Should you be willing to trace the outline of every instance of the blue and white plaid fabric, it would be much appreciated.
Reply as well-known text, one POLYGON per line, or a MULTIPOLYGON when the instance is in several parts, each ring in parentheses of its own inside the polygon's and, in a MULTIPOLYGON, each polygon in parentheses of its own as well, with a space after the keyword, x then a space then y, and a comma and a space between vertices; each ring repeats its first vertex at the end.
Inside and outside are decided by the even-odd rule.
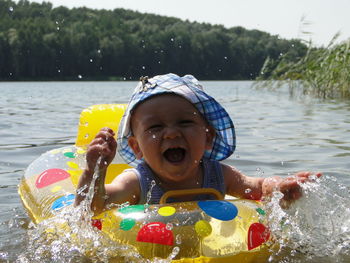
POLYGON ((213 98, 204 92, 202 87, 196 78, 191 75, 186 75, 182 77, 171 73, 164 75, 159 75, 138 84, 129 102, 128 106, 120 123, 118 134, 118 150, 121 157, 130 165, 136 166, 142 161, 137 159, 128 143, 128 139, 131 135, 130 122, 131 112, 137 104, 155 95, 166 93, 176 94, 183 97, 192 103, 197 109, 206 119, 211 126, 216 130, 216 135, 214 139, 213 146, 210 151, 206 151, 204 155, 206 158, 219 161, 228 158, 234 152, 236 145, 235 132, 234 125, 230 117, 224 108, 213 98))

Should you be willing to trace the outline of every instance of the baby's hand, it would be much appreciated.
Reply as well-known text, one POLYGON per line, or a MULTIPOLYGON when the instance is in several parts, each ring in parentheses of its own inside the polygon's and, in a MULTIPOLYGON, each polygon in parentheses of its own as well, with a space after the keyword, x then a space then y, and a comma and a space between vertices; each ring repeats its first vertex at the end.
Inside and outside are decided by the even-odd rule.
POLYGON ((87 151, 86 159, 87 161, 87 168, 90 173, 93 173, 98 159, 101 155, 101 161, 99 165, 99 169, 106 169, 113 159, 116 153, 117 145, 116 141, 114 137, 115 133, 109 128, 102 128, 89 145, 87 151))
POLYGON ((308 172, 299 172, 294 175, 286 178, 274 177, 270 178, 266 178, 263 183, 263 193, 266 197, 266 195, 271 195, 273 191, 277 190, 284 194, 282 200, 287 207, 289 202, 299 199, 302 195, 300 184, 312 180, 310 177, 313 175, 318 178, 323 175, 320 173, 312 174, 314 173, 308 172))

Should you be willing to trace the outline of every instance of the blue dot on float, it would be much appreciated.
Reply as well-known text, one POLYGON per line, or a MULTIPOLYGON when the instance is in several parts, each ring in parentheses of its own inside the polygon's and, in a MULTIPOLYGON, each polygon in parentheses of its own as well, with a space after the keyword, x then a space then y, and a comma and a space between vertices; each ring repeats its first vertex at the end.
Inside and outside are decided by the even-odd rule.
POLYGON ((233 219, 237 216, 238 212, 238 211, 237 207, 233 204, 227 201, 224 201, 216 200, 214 201, 200 201, 198 202, 198 206, 207 214, 212 217, 216 219, 224 221, 228 221, 233 219))
POLYGON ((75 195, 73 194, 68 194, 70 195, 63 196, 59 198, 54 201, 51 207, 52 210, 57 210, 69 205, 73 204, 75 197, 75 195))

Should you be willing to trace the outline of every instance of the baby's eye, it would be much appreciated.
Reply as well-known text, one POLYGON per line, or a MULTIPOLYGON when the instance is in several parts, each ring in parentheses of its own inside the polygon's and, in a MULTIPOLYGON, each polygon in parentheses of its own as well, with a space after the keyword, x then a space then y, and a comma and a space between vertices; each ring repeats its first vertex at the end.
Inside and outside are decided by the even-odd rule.
POLYGON ((189 125, 194 123, 194 121, 192 120, 184 120, 180 121, 180 124, 183 125, 189 125))
POLYGON ((154 125, 150 125, 147 129, 147 131, 151 131, 160 129, 162 126, 159 124, 152 124, 154 125))

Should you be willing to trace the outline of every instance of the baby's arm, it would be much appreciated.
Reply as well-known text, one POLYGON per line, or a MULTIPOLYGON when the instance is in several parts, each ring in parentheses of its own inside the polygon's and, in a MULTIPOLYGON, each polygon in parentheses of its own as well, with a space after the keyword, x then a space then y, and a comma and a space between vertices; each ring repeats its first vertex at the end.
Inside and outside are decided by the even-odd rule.
POLYGON ((264 181, 264 178, 252 177, 245 176, 245 175, 235 168, 224 164, 222 164, 222 168, 226 189, 227 194, 240 198, 257 200, 261 199, 262 195, 262 185, 264 181))
POLYGON ((77 194, 75 200, 75 206, 79 205, 85 198, 86 194, 87 194, 94 175, 96 164, 97 166, 99 176, 96 178, 95 185, 94 194, 91 205, 92 211, 97 214, 103 211, 107 206, 109 204, 113 202, 120 203, 131 200, 133 196, 139 197, 137 191, 132 191, 131 188, 135 188, 135 180, 138 184, 137 176, 130 172, 118 176, 118 181, 116 178, 110 185, 105 185, 105 180, 107 168, 114 158, 116 152, 117 144, 114 138, 114 132, 108 128, 102 128, 88 147, 86 158, 87 166, 80 178, 77 188, 77 194), (98 160, 101 157, 99 164, 97 164, 98 160))
MULTIPOLYGON (((290 201, 295 200, 301 197, 301 188, 299 184, 310 180, 311 172, 300 172, 292 176, 284 178, 282 177, 272 177, 268 178, 250 177, 246 176, 236 169, 227 165, 222 164, 223 173, 228 194, 231 195, 242 198, 258 200, 271 195, 275 191, 279 191, 284 194, 283 201, 290 201)), ((319 178, 322 174, 317 172, 315 175, 319 178)))

